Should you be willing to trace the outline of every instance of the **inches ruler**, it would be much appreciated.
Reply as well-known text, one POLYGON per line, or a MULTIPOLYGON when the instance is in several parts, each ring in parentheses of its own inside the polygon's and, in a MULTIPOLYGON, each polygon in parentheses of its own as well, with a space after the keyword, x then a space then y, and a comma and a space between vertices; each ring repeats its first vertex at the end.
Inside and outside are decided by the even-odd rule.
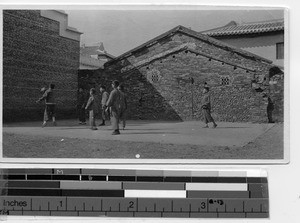
POLYGON ((122 217, 153 217, 162 218, 166 217, 181 218, 269 218, 269 210, 268 183, 266 173, 259 170, 247 171, 220 171, 216 170, 190 171, 158 170, 107 169, 2 169, 0 179, 1 194, 0 199, 0 214, 5 215, 54 216, 89 216, 122 217))

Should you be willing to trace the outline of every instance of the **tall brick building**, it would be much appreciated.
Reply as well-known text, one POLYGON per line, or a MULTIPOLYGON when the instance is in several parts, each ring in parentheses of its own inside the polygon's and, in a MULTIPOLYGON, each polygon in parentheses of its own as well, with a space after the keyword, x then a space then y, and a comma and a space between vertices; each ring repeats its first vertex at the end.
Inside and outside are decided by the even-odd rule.
POLYGON ((200 103, 202 96, 202 90, 205 83, 210 87, 211 92, 213 116, 219 121, 240 122, 267 122, 267 96, 271 97, 275 105, 274 116, 275 121, 283 121, 283 74, 279 68, 273 65, 271 61, 194 31, 181 26, 179 26, 104 64, 104 69, 100 69, 92 73, 79 75, 80 84, 89 87, 97 87, 101 84, 105 84, 110 87, 111 81, 117 79, 124 83, 127 92, 129 108, 128 114, 130 119, 171 120, 197 120, 202 118, 200 103))
POLYGON ((34 103, 41 95, 40 88, 47 87, 49 83, 54 83, 56 87, 58 118, 65 118, 74 116, 77 97, 76 93, 78 84, 77 79, 77 74, 79 67, 80 33, 75 29, 68 26, 68 15, 61 11, 51 10, 3 10, 3 120, 5 121, 42 119, 44 105, 34 103))

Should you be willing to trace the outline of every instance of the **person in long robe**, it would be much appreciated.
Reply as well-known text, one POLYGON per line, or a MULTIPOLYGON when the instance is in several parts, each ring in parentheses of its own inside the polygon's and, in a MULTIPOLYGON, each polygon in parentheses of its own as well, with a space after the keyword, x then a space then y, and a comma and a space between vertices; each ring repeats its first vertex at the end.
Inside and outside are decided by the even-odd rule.
POLYGON ((217 125, 214 120, 212 116, 211 115, 211 105, 210 98, 209 89, 208 87, 204 87, 203 92, 204 95, 201 102, 201 107, 204 120, 205 125, 204 128, 209 128, 208 123, 212 122, 213 124, 213 128, 216 128, 217 126, 217 125))
POLYGON ((93 130, 97 130, 95 120, 95 113, 96 109, 95 100, 95 95, 96 91, 95 88, 91 88, 90 91, 90 95, 89 99, 85 108, 88 112, 89 110, 89 118, 90 128, 93 130))
POLYGON ((110 112, 111 121, 113 130, 112 135, 118 135, 120 134, 119 127, 119 119, 121 111, 121 102, 120 104, 121 98, 121 94, 119 90, 117 89, 119 85, 119 82, 115 80, 115 81, 112 82, 112 86, 113 90, 111 92, 109 96, 109 98, 106 104, 107 108, 107 109, 105 110, 110 112))
POLYGON ((48 89, 43 93, 43 96, 36 101, 37 103, 43 100, 45 101, 45 106, 43 122, 42 127, 45 127, 50 119, 52 119, 53 125, 56 126, 55 111, 55 107, 56 107, 54 91, 55 86, 54 84, 50 84, 48 89))
POLYGON ((272 116, 272 115, 274 108, 274 104, 270 96, 268 98, 267 112, 268 122, 270 123, 274 123, 272 116))
POLYGON ((83 89, 83 88, 80 87, 78 91, 78 94, 77 109, 79 121, 79 124, 84 125, 86 124, 86 117, 85 108, 87 101, 87 96, 83 89))
POLYGON ((120 119, 122 122, 122 126, 124 131, 126 126, 127 106, 127 97, 124 91, 125 91, 124 85, 122 83, 120 86, 119 84, 118 90, 120 91, 121 95, 121 101, 120 99, 121 107, 120 119))
POLYGON ((101 113, 102 123, 99 124, 99 126, 105 126, 106 116, 106 108, 107 108, 106 104, 109 97, 109 95, 107 91, 106 92, 106 87, 102 85, 100 88, 101 98, 101 113))

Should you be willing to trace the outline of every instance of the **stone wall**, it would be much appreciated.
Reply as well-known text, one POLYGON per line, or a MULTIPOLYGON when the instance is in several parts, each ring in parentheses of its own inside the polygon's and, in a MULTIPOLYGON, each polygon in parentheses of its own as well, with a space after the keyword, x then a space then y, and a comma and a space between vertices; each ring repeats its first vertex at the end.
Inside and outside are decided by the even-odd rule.
POLYGON ((275 106, 274 105, 273 117, 274 121, 279 122, 283 122, 284 120, 284 79, 283 75, 276 75, 271 78, 270 79, 272 83, 269 88, 269 94, 275 106))
POLYGON ((42 95, 40 91, 41 87, 47 87, 50 83, 54 83, 56 87, 57 109, 57 118, 68 118, 75 117, 76 112, 75 108, 77 97, 76 93, 78 84, 77 81, 77 76, 79 65, 79 51, 80 45, 79 41, 63 37, 59 35, 59 22, 41 16, 41 12, 37 10, 4 10, 3 13, 3 118, 4 122, 9 121, 34 120, 42 120, 44 105, 43 103, 37 104, 34 102, 42 95))
MULTIPOLYGON (((112 80, 116 79, 124 83, 129 103, 129 119, 181 120, 198 120, 202 119, 200 104, 203 86, 206 81, 211 90, 212 109, 213 115, 217 121, 242 122, 267 122, 267 116, 266 112, 267 102, 266 96, 269 92, 268 79, 268 73, 272 65, 248 57, 244 57, 234 51, 226 50, 186 35, 177 33, 137 52, 133 52, 131 55, 113 63, 109 63, 104 70, 98 70, 88 77, 82 79, 81 83, 93 82, 97 89, 100 84, 110 85, 112 80), (259 88, 252 86, 253 79, 257 81, 259 88), (188 47, 181 47, 188 43, 188 47), (227 83, 222 86, 222 81, 227 83)), ((275 102, 275 121, 283 121, 282 104, 275 102)), ((283 100, 283 89, 277 85, 277 93, 273 94, 277 101, 283 100)))

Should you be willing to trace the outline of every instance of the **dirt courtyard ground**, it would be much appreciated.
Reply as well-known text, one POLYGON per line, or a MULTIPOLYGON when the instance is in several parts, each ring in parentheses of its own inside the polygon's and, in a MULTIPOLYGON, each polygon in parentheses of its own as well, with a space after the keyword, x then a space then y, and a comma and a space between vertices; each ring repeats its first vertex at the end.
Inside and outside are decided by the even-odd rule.
POLYGON ((197 121, 179 122, 129 121, 125 131, 121 131, 121 135, 112 136, 110 126, 99 127, 97 131, 92 131, 86 126, 77 125, 77 120, 66 120, 58 122, 58 126, 52 127, 50 122, 49 127, 41 128, 40 122, 3 124, 3 157, 12 158, 106 158, 121 158, 136 159, 136 154, 140 154, 140 159, 283 159, 283 124, 261 124, 239 123, 218 123, 217 129, 207 128, 209 129, 202 128, 203 124, 197 121))

